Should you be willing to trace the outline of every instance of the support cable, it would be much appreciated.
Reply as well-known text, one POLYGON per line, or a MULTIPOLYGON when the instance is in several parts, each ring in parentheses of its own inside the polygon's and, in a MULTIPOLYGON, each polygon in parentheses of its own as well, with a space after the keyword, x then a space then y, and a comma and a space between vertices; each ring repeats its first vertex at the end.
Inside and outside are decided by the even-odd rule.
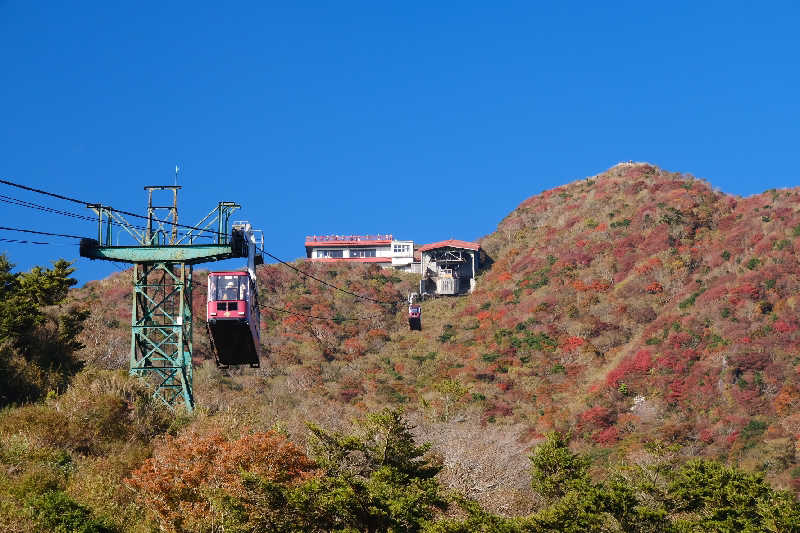
POLYGON ((73 235, 47 232, 18 228, 0 226, 0 230, 21 232, 41 235, 61 237, 79 239, 83 239, 84 237, 73 235))
MULTIPOLYGON (((13 182, 4 179, 0 179, 0 183, 14 187, 68 201, 86 206, 99 205, 92 202, 88 202, 67 196, 38 189, 13 182)), ((176 223, 166 220, 162 220, 154 218, 155 221, 179 227, 197 231, 203 231, 212 233, 218 236, 222 234, 214 230, 176 223)), ((106 207, 109 211, 113 211, 128 216, 147 220, 151 217, 110 207, 106 207)))
MULTIPOLYGON (((275 307, 258 303, 260 308, 268 309, 274 311, 293 315, 311 319, 324 320, 336 322, 351 321, 363 321, 376 319, 385 317, 382 315, 376 315, 361 317, 331 317, 311 315, 297 312, 284 308, 275 307)), ((207 285, 199 281, 195 281, 194 284, 204 288, 207 290, 207 285)))
POLYGON ((50 213, 58 214, 78 219, 90 221, 96 221, 96 218, 88 215, 84 215, 61 210, 30 202, 25 201, 20 199, 4 195, 0 195, 0 202, 38 210, 50 213))
POLYGON ((0 179, 0 183, 15 187, 32 192, 45 195, 64 200, 83 205, 85 205, 88 203, 81 200, 58 194, 34 188, 2 179, 0 179))
MULTIPOLYGON (((45 245, 52 245, 51 243, 47 242, 12 239, 4 238, 0 237, 0 242, 8 243, 13 244, 24 244, 45 245)), ((72 244, 68 246, 73 246, 72 244)))
MULTIPOLYGON (((333 289, 357 298, 382 305, 396 306, 401 300, 394 302, 383 301, 356 293, 337 286, 319 278, 296 267, 263 249, 261 253, 268 256, 288 268, 303 276, 307 277, 333 289)), ((31 187, 0 178, 0 183, 14 187, 68 201, 86 206, 91 205, 97 205, 91 202, 87 202, 71 197, 31 187)), ((218 232, 210 229, 174 223, 167 221, 162 222, 191 230, 210 232, 219 236, 218 232)), ((135 213, 130 212, 109 207, 109 210, 125 215, 147 220, 149 217, 135 213)), ((55 234, 41 233, 46 235, 63 236, 55 234)), ((69 236, 69 237, 80 238, 82 237, 69 236)), ((16 230, 19 231, 31 231, 29 230, 16 230)))
MULTIPOLYGON (((52 208, 44 205, 31 202, 5 195, 0 195, 0 201, 8 204, 35 209, 45 212, 61 215, 92 222, 97 222, 97 217, 90 216, 63 210, 52 208)), ((147 230, 146 226, 131 224, 130 227, 143 231, 147 230)), ((118 227, 123 227, 123 224, 113 219, 111 223, 118 227)), ((181 236, 188 234, 188 232, 182 232, 177 234, 181 236)), ((198 237, 209 238, 212 236, 199 236, 198 237)))
POLYGON ((296 267, 277 257, 264 249, 262 249, 262 254, 266 255, 283 265, 293 270, 299 274, 312 279, 331 288, 360 299, 370 301, 382 305, 387 305, 396 306, 399 301, 393 302, 379 300, 366 296, 355 293, 337 286, 319 278, 296 267))
POLYGON ((295 312, 287 309, 274 307, 264 304, 259 304, 259 307, 282 313, 313 319, 337 322, 350 321, 361 321, 372 320, 380 318, 383 318, 383 315, 377 315, 362 317, 328 317, 311 315, 295 312))

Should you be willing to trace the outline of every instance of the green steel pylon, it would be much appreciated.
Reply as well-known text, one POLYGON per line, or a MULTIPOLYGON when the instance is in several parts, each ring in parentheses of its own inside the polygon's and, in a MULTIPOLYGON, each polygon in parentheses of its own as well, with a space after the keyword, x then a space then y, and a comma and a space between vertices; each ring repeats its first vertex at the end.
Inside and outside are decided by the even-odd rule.
POLYGON ((159 263, 135 263, 133 267, 133 307, 132 312, 130 373, 146 379, 154 385, 154 395, 171 408, 182 403, 190 412, 194 405, 192 382, 192 265, 157 262, 159 263))
POLYGON ((128 262, 133 264, 133 291, 132 304, 130 373, 143 379, 152 387, 154 396, 174 410, 181 405, 190 413, 194 407, 192 380, 192 354, 193 314, 192 309, 193 265, 200 263, 242 256, 242 246, 233 246, 229 225, 231 214, 241 206, 232 202, 222 202, 196 225, 179 237, 177 198, 179 186, 150 186, 144 188, 148 193, 148 208, 147 225, 144 231, 132 225, 118 212, 108 206, 88 205, 98 216, 98 239, 85 239, 81 240, 80 255, 92 259, 128 262), (113 246, 112 229, 116 224, 133 237, 137 244, 132 246, 113 246), (172 192, 172 205, 153 205, 153 193, 158 191, 172 192), (214 235, 211 243, 195 244, 196 239, 207 235, 208 230, 214 235))

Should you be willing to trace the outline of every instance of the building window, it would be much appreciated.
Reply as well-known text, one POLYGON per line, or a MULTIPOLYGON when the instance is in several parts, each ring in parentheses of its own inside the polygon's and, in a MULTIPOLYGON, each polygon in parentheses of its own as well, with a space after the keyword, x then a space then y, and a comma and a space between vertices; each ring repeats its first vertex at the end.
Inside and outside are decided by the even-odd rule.
POLYGON ((410 251, 410 245, 406 244, 397 244, 393 245, 393 252, 396 254, 408 254, 410 251))
POLYGON ((317 258, 343 258, 343 250, 317 250, 317 258))
POLYGON ((371 257, 376 257, 376 249, 350 249, 350 257, 364 258, 371 257))

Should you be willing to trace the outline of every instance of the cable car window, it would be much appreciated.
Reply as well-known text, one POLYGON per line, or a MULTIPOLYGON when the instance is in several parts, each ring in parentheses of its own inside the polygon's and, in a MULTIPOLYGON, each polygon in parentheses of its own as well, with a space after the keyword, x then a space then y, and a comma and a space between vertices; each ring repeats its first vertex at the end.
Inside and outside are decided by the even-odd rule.
POLYGON ((230 275, 232 276, 218 276, 217 279, 218 287, 216 292, 217 294, 217 300, 237 300, 239 293, 239 276, 230 275))
POLYGON ((208 276, 208 291, 207 298, 209 302, 214 300, 216 296, 217 288, 217 276, 208 276))

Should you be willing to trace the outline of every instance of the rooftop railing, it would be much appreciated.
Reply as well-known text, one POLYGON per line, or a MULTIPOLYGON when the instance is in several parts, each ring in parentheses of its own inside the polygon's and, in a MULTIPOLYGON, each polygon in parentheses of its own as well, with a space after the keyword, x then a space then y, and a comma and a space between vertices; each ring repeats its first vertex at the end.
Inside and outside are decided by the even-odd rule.
POLYGON ((321 242, 325 243, 348 242, 375 241, 393 241, 393 234, 376 234, 374 235, 315 235, 306 237, 306 242, 321 242))

